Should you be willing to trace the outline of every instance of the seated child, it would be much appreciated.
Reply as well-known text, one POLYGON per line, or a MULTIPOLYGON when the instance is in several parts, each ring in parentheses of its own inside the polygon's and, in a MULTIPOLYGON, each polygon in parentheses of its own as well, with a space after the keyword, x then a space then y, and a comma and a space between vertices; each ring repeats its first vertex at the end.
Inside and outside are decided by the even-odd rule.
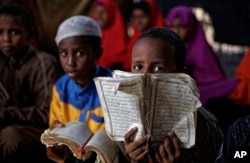
POLYGON ((8 4, 0 7, 0 80, 0 121, 1 125, 0 130, 0 162, 44 162, 48 161, 46 154, 46 148, 40 143, 40 136, 44 130, 48 127, 48 119, 49 105, 51 94, 50 94, 52 87, 59 75, 58 65, 55 58, 51 55, 36 49, 29 44, 30 38, 32 35, 32 25, 30 17, 24 7, 16 4, 8 4))
POLYGON ((221 147, 221 153, 218 158, 217 157, 216 163, 231 163, 238 162, 242 163, 244 162, 248 163, 250 162, 250 158, 249 154, 250 150, 250 114, 246 116, 242 117, 237 120, 230 126, 229 127, 225 135, 225 137, 223 143, 221 147), (241 152, 242 151, 246 152, 245 153, 245 154, 241 152))
MULTIPOLYGON (((196 138, 195 145, 189 149, 181 149, 178 138, 174 132, 169 133, 156 150, 155 152, 147 148, 146 141, 151 138, 147 135, 135 141, 133 139, 138 129, 134 128, 128 131, 124 137, 125 139, 125 151, 132 161, 149 162, 153 160, 157 162, 197 162, 208 163, 215 162, 222 140, 222 133, 219 128, 215 117, 202 107, 198 109, 197 117, 196 138), (153 157, 148 160, 149 153, 153 157)), ((175 33, 165 28, 155 28, 151 28, 143 33, 137 40, 134 45, 132 51, 132 58, 131 71, 135 73, 180 73, 184 72, 184 64, 186 53, 185 45, 181 38, 175 33)))
MULTIPOLYGON (((86 16, 72 16, 61 23, 58 29, 55 39, 59 52, 61 65, 65 73, 56 83, 53 88, 52 99, 50 106, 49 121, 49 127, 56 127, 57 122, 64 123, 72 121, 80 121, 85 123, 94 134, 98 130, 104 129, 104 121, 103 114, 99 99, 93 79, 94 77, 101 76, 111 76, 111 71, 98 66, 96 62, 102 54, 101 39, 101 30, 98 24, 92 19, 86 16)), ((57 161, 64 159, 58 155, 49 147, 49 156, 57 160, 57 161)))

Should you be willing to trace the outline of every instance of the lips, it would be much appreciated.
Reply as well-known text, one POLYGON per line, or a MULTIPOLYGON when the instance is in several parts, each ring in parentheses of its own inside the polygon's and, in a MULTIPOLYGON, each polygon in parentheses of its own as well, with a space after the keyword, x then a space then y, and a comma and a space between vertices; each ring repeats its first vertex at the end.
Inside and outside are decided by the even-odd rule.
POLYGON ((1 48, 3 52, 11 52, 13 48, 12 46, 5 46, 1 48))
POLYGON ((68 68, 67 71, 66 71, 70 78, 71 77, 75 77, 77 75, 77 71, 76 70, 72 68, 68 68))

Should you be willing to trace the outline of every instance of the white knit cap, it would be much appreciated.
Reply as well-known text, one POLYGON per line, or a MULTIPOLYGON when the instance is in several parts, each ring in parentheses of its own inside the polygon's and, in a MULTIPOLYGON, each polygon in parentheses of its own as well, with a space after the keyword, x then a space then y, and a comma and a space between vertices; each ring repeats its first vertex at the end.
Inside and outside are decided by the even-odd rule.
POLYGON ((99 25, 96 21, 91 18, 87 16, 79 15, 75 16, 73 16, 63 21, 58 28, 56 37, 55 38, 56 43, 57 45, 64 39, 68 37, 75 36, 93 36, 102 37, 101 30, 99 25))

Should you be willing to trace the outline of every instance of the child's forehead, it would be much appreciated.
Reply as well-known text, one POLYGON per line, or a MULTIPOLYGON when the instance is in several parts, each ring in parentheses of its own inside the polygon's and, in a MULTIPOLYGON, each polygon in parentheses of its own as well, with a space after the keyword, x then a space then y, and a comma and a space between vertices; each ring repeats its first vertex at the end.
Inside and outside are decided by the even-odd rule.
POLYGON ((7 13, 0 13, 0 21, 6 23, 12 23, 13 25, 24 26, 24 23, 20 17, 20 16, 7 13))
POLYGON ((135 59, 140 59, 145 58, 143 59, 158 60, 162 60, 160 61, 169 60, 174 60, 174 58, 173 56, 175 55, 174 51, 174 47, 169 44, 168 42, 163 40, 164 39, 148 37, 143 37, 138 40, 134 46, 133 50, 132 51, 132 58, 135 59))
POLYGON ((159 50, 159 49, 164 50, 168 50, 168 51, 173 49, 171 45, 169 44, 170 43, 160 38, 147 37, 143 37, 139 39, 134 46, 142 46, 146 49, 150 49, 159 50))

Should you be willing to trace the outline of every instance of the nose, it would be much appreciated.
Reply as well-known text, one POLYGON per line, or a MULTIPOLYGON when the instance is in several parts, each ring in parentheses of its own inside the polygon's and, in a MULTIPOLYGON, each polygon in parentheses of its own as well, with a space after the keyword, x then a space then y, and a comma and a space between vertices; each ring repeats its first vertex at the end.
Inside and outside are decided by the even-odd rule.
POLYGON ((142 71, 143 74, 146 74, 151 73, 150 67, 146 66, 145 66, 142 71))
POLYGON ((8 32, 4 32, 2 35, 2 37, 3 41, 7 41, 5 42, 12 40, 10 38, 10 34, 8 32))
POLYGON ((67 64, 70 66, 75 66, 76 62, 75 64, 75 60, 74 56, 70 55, 69 56, 67 60, 67 64))

